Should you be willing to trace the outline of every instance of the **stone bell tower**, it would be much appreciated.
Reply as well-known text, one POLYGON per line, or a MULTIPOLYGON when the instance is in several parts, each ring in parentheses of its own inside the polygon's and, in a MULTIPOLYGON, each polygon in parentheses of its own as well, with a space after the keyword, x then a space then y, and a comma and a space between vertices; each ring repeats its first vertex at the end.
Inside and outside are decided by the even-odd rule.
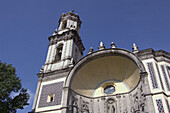
POLYGON ((59 20, 59 24, 58 33, 57 30, 53 33, 53 36, 50 36, 49 39, 50 42, 48 52, 47 58, 44 67, 44 71, 47 72, 62 69, 66 68, 72 65, 78 61, 81 57, 83 55, 84 47, 79 36, 79 32, 81 25, 81 20, 80 20, 78 15, 71 12, 64 14, 62 14, 59 20))
POLYGON ((51 112, 60 113, 62 109, 63 95, 63 84, 65 81, 66 77, 74 64, 81 58, 85 49, 79 36, 79 31, 82 23, 78 15, 73 13, 72 11, 65 14, 62 14, 59 20, 59 25, 58 32, 56 29, 53 34, 53 35, 48 38, 49 40, 49 46, 45 64, 42 67, 39 74, 37 74, 39 78, 38 83, 37 89, 34 101, 33 108, 33 113, 36 112, 51 112))

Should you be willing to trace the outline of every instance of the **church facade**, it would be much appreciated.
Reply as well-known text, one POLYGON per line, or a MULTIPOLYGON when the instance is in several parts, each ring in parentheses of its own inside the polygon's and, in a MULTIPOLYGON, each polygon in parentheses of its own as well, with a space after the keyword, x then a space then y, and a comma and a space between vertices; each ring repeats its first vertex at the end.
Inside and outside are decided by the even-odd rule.
POLYGON ((104 44, 101 42, 96 52, 91 47, 87 56, 83 56, 84 46, 79 35, 79 31, 81 27, 81 21, 78 15, 71 12, 64 14, 62 14, 59 20, 59 26, 58 31, 56 30, 53 35, 49 37, 49 46, 46 61, 42 67, 38 76, 38 84, 31 113, 170 113, 170 53, 162 50, 155 51, 152 49, 138 50, 138 48, 134 43, 132 52, 124 49, 118 48, 112 42, 110 48, 105 48, 104 44))

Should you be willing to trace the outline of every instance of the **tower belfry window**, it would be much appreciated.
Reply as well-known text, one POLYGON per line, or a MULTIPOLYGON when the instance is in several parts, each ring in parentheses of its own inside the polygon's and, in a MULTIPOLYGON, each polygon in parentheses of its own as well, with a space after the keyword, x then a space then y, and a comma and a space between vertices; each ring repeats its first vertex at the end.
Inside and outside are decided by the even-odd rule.
POLYGON ((75 50, 75 64, 78 60, 78 52, 76 47, 75 50))
POLYGON ((66 20, 64 21, 63 21, 62 25, 62 29, 65 29, 67 26, 67 20, 66 20))
POLYGON ((59 45, 56 49, 55 62, 57 62, 61 60, 62 52, 63 44, 59 45))

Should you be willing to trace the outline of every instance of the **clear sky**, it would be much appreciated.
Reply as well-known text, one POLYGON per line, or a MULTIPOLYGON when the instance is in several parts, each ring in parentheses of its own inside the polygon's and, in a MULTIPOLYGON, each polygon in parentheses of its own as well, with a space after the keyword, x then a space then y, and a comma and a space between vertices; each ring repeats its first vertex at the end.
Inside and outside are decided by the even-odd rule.
POLYGON ((80 36, 86 49, 83 55, 86 55, 90 47, 93 47, 95 51, 99 45, 100 41, 103 41, 106 48, 110 48, 111 42, 114 42, 118 48, 123 48, 132 51, 132 44, 135 42, 139 48, 141 50, 149 48, 153 48, 155 50, 159 50, 161 49, 170 52, 170 0, 0 0, 0 60, 9 64, 13 64, 17 71, 17 75, 19 76, 22 81, 23 87, 28 89, 29 93, 31 94, 30 105, 23 110, 18 110, 18 113, 25 113, 31 110, 33 100, 36 89, 38 79, 36 75, 39 71, 41 67, 45 62, 49 42, 48 37, 52 35, 54 31, 58 26, 58 20, 62 13, 66 13, 74 9, 79 16, 82 21, 82 25, 80 31, 80 36))

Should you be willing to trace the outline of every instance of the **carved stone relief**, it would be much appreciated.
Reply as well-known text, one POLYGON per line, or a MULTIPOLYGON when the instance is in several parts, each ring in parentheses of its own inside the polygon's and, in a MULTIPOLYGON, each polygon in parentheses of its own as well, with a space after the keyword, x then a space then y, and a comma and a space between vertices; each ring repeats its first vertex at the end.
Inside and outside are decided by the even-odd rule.
POLYGON ((109 113, 116 113, 115 110, 116 112, 115 107, 115 100, 111 98, 109 98, 106 102, 106 112, 109 113))
POLYGON ((78 95, 76 93, 72 94, 75 96, 72 96, 72 112, 70 113, 145 113, 147 112, 146 103, 145 91, 144 89, 145 87, 140 84, 139 84, 134 91, 129 93, 129 94, 116 95, 110 96, 104 96, 100 98, 90 98, 78 95))
POLYGON ((74 100, 72 104, 72 108, 73 112, 72 110, 73 113, 78 113, 78 105, 77 101, 79 100, 75 99, 74 100))

